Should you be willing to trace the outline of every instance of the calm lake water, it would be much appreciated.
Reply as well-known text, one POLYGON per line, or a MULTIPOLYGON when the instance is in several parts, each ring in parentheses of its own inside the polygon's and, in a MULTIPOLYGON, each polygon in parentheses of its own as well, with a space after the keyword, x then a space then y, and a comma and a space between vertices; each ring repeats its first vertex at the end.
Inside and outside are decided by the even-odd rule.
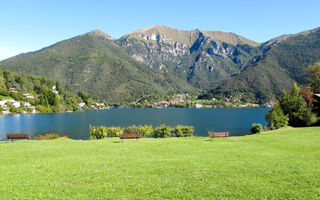
POLYGON ((250 132, 250 128, 253 123, 261 123, 264 127, 267 123, 263 117, 269 108, 228 108, 210 109, 180 108, 167 108, 163 109, 149 108, 115 108, 107 110, 90 110, 68 113, 46 114, 5 115, 0 116, 0 139, 5 140, 5 133, 28 133, 33 137, 40 134, 49 133, 57 133, 61 136, 66 135, 74 139, 89 139, 89 125, 100 126, 98 125, 111 126, 118 126, 125 127, 133 125, 142 125, 149 124, 156 126, 163 124, 174 126, 179 124, 184 125, 190 125, 195 127, 195 131, 194 135, 201 136, 208 136, 208 130, 219 132, 223 131, 230 132, 230 136, 239 136, 250 132))

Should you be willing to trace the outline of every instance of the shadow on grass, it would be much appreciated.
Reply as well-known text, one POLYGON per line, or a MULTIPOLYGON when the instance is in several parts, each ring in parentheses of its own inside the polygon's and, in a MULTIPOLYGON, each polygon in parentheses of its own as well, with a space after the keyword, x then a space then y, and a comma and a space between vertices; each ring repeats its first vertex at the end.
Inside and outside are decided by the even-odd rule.
POLYGON ((114 141, 111 143, 121 143, 121 141, 114 141))

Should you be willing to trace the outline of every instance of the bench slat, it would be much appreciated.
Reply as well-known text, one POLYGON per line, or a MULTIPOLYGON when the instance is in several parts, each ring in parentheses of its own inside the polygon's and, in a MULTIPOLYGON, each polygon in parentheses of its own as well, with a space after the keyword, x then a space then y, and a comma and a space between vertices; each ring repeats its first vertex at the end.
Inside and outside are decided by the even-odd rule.
POLYGON ((30 139, 30 136, 28 134, 22 133, 18 133, 14 134, 6 134, 8 140, 9 139, 30 139))
POLYGON ((211 137, 210 135, 211 138, 220 137, 229 137, 229 132, 211 132, 211 137))
POLYGON ((136 133, 128 133, 120 135, 120 139, 140 139, 141 137, 141 135, 136 133))

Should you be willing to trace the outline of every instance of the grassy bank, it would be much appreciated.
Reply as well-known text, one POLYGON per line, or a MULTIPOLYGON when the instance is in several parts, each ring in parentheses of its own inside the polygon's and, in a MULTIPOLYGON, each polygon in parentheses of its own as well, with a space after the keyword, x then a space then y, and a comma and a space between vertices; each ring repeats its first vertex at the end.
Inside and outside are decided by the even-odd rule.
POLYGON ((320 127, 313 128, 286 128, 257 135, 216 139, 212 141, 207 138, 177 138, 155 139, 127 140, 121 143, 120 139, 110 139, 95 141, 78 141, 66 139, 61 139, 49 141, 30 141, 0 142, 0 199, 146 199, 210 199, 215 198, 222 199, 320 199, 320 127))

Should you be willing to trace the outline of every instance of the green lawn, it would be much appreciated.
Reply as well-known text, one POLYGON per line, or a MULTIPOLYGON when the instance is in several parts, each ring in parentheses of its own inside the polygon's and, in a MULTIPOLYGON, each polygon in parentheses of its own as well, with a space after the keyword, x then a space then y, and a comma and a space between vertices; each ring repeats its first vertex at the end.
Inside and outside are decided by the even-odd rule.
POLYGON ((190 138, 180 138, 127 140, 123 143, 117 138, 95 141, 80 141, 65 139, 61 139, 49 141, 28 141, 0 142, 0 199, 214 199, 320 199, 320 127, 304 128, 288 128, 278 130, 250 136, 223 138, 213 140, 198 137, 190 138))

